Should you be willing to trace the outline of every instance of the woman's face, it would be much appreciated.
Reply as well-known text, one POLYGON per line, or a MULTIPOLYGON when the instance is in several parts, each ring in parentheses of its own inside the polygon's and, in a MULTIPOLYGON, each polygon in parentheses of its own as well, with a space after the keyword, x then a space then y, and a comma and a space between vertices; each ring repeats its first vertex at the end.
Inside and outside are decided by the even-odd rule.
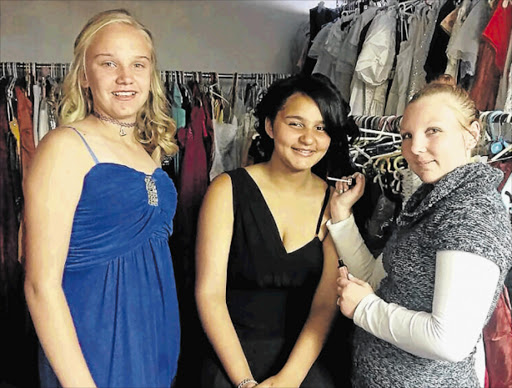
POLYGON ((102 28, 94 37, 86 52, 86 65, 85 72, 86 78, 82 84, 83 88, 90 87, 95 110, 119 120, 135 121, 137 114, 148 98, 150 87, 150 78, 152 69, 151 56, 151 46, 141 31, 125 23, 113 23, 102 28))
POLYGON ((272 125, 269 119, 266 120, 265 127, 267 134, 274 139, 274 150, 272 156, 272 160, 280 160, 282 163, 293 171, 299 171, 310 169, 323 158, 329 147, 331 139, 325 130, 324 120, 318 107, 314 100, 303 94, 295 93, 287 99, 282 109, 278 112, 272 125))
POLYGON ((453 107, 456 103, 455 99, 446 93, 423 97, 407 106, 403 116, 400 132, 403 140, 402 147, 402 153, 411 168, 420 178, 424 183, 435 183, 448 173, 460 166, 469 162, 471 149, 476 145, 476 138, 478 138, 479 127, 478 123, 473 123, 469 129, 464 128, 457 119, 456 112, 453 107))

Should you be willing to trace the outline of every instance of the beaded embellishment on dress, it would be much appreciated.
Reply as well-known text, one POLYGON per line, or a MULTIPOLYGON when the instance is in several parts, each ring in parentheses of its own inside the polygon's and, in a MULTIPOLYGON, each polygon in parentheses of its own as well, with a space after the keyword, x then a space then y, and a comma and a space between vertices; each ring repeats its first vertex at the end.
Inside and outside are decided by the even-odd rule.
POLYGON ((156 185, 154 180, 151 176, 147 175, 145 177, 146 190, 148 195, 148 204, 152 206, 158 206, 158 195, 156 185))

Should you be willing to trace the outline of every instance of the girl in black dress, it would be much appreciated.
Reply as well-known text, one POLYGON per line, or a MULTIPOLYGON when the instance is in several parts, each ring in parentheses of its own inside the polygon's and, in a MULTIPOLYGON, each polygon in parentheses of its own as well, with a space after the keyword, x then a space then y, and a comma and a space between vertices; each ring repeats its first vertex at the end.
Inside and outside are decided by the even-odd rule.
MULTIPOLYGON (((205 197, 200 214, 198 230, 196 296, 199 313, 205 331, 214 350, 201 366, 201 386, 250 388, 258 385, 280 387, 334 387, 334 373, 318 358, 336 314, 336 297, 337 255, 325 225, 330 216, 326 208, 331 192, 325 180, 327 171, 331 173, 336 165, 338 175, 353 172, 348 155, 348 143, 358 135, 357 127, 348 118, 347 106, 332 83, 323 75, 296 76, 274 82, 256 109, 262 144, 270 156, 268 161, 222 174, 213 181, 205 197)), ((345 369, 344 365, 337 364, 337 369, 345 369)))

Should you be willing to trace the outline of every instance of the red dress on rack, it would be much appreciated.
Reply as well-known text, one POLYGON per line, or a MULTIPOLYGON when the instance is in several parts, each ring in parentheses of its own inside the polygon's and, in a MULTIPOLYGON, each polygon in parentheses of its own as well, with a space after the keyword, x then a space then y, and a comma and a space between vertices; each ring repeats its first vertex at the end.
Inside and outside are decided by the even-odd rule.
POLYGON ((478 110, 495 110, 497 91, 498 93, 499 82, 503 72, 512 26, 512 7, 503 8, 502 1, 500 1, 482 35, 482 40, 479 48, 475 80, 470 95, 475 102, 478 110))
POLYGON ((184 149, 184 155, 181 162, 179 192, 179 202, 177 220, 176 224, 179 229, 180 234, 185 238, 191 240, 195 239, 195 225, 202 200, 206 192, 208 183, 207 156, 203 138, 208 136, 205 123, 206 115, 203 106, 193 106, 191 113, 191 122, 186 128, 182 128, 178 133, 178 140, 184 149))

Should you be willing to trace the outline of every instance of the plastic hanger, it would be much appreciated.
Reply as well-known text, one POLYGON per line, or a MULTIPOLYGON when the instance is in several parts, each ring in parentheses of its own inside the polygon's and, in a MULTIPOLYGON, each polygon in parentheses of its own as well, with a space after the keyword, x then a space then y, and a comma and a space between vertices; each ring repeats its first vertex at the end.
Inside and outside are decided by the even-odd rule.
POLYGON ((509 144, 508 146, 504 148, 501 152, 498 153, 489 160, 489 162, 492 162, 500 160, 509 159, 507 158, 500 159, 500 157, 506 154, 511 151, 512 151, 512 144, 509 144))
POLYGON ((355 161, 359 155, 360 155, 364 156, 367 160, 367 162, 371 162, 372 161, 372 157, 361 148, 356 145, 353 145, 354 150, 356 151, 354 156, 353 159, 354 163, 355 161))
POLYGON ((362 139, 374 141, 378 141, 384 137, 389 137, 399 139, 401 139, 401 135, 396 133, 390 132, 385 131, 384 128, 380 130, 376 130, 363 128, 358 129, 363 133, 371 134, 375 134, 379 136, 375 137, 364 137, 359 139, 362 139))

